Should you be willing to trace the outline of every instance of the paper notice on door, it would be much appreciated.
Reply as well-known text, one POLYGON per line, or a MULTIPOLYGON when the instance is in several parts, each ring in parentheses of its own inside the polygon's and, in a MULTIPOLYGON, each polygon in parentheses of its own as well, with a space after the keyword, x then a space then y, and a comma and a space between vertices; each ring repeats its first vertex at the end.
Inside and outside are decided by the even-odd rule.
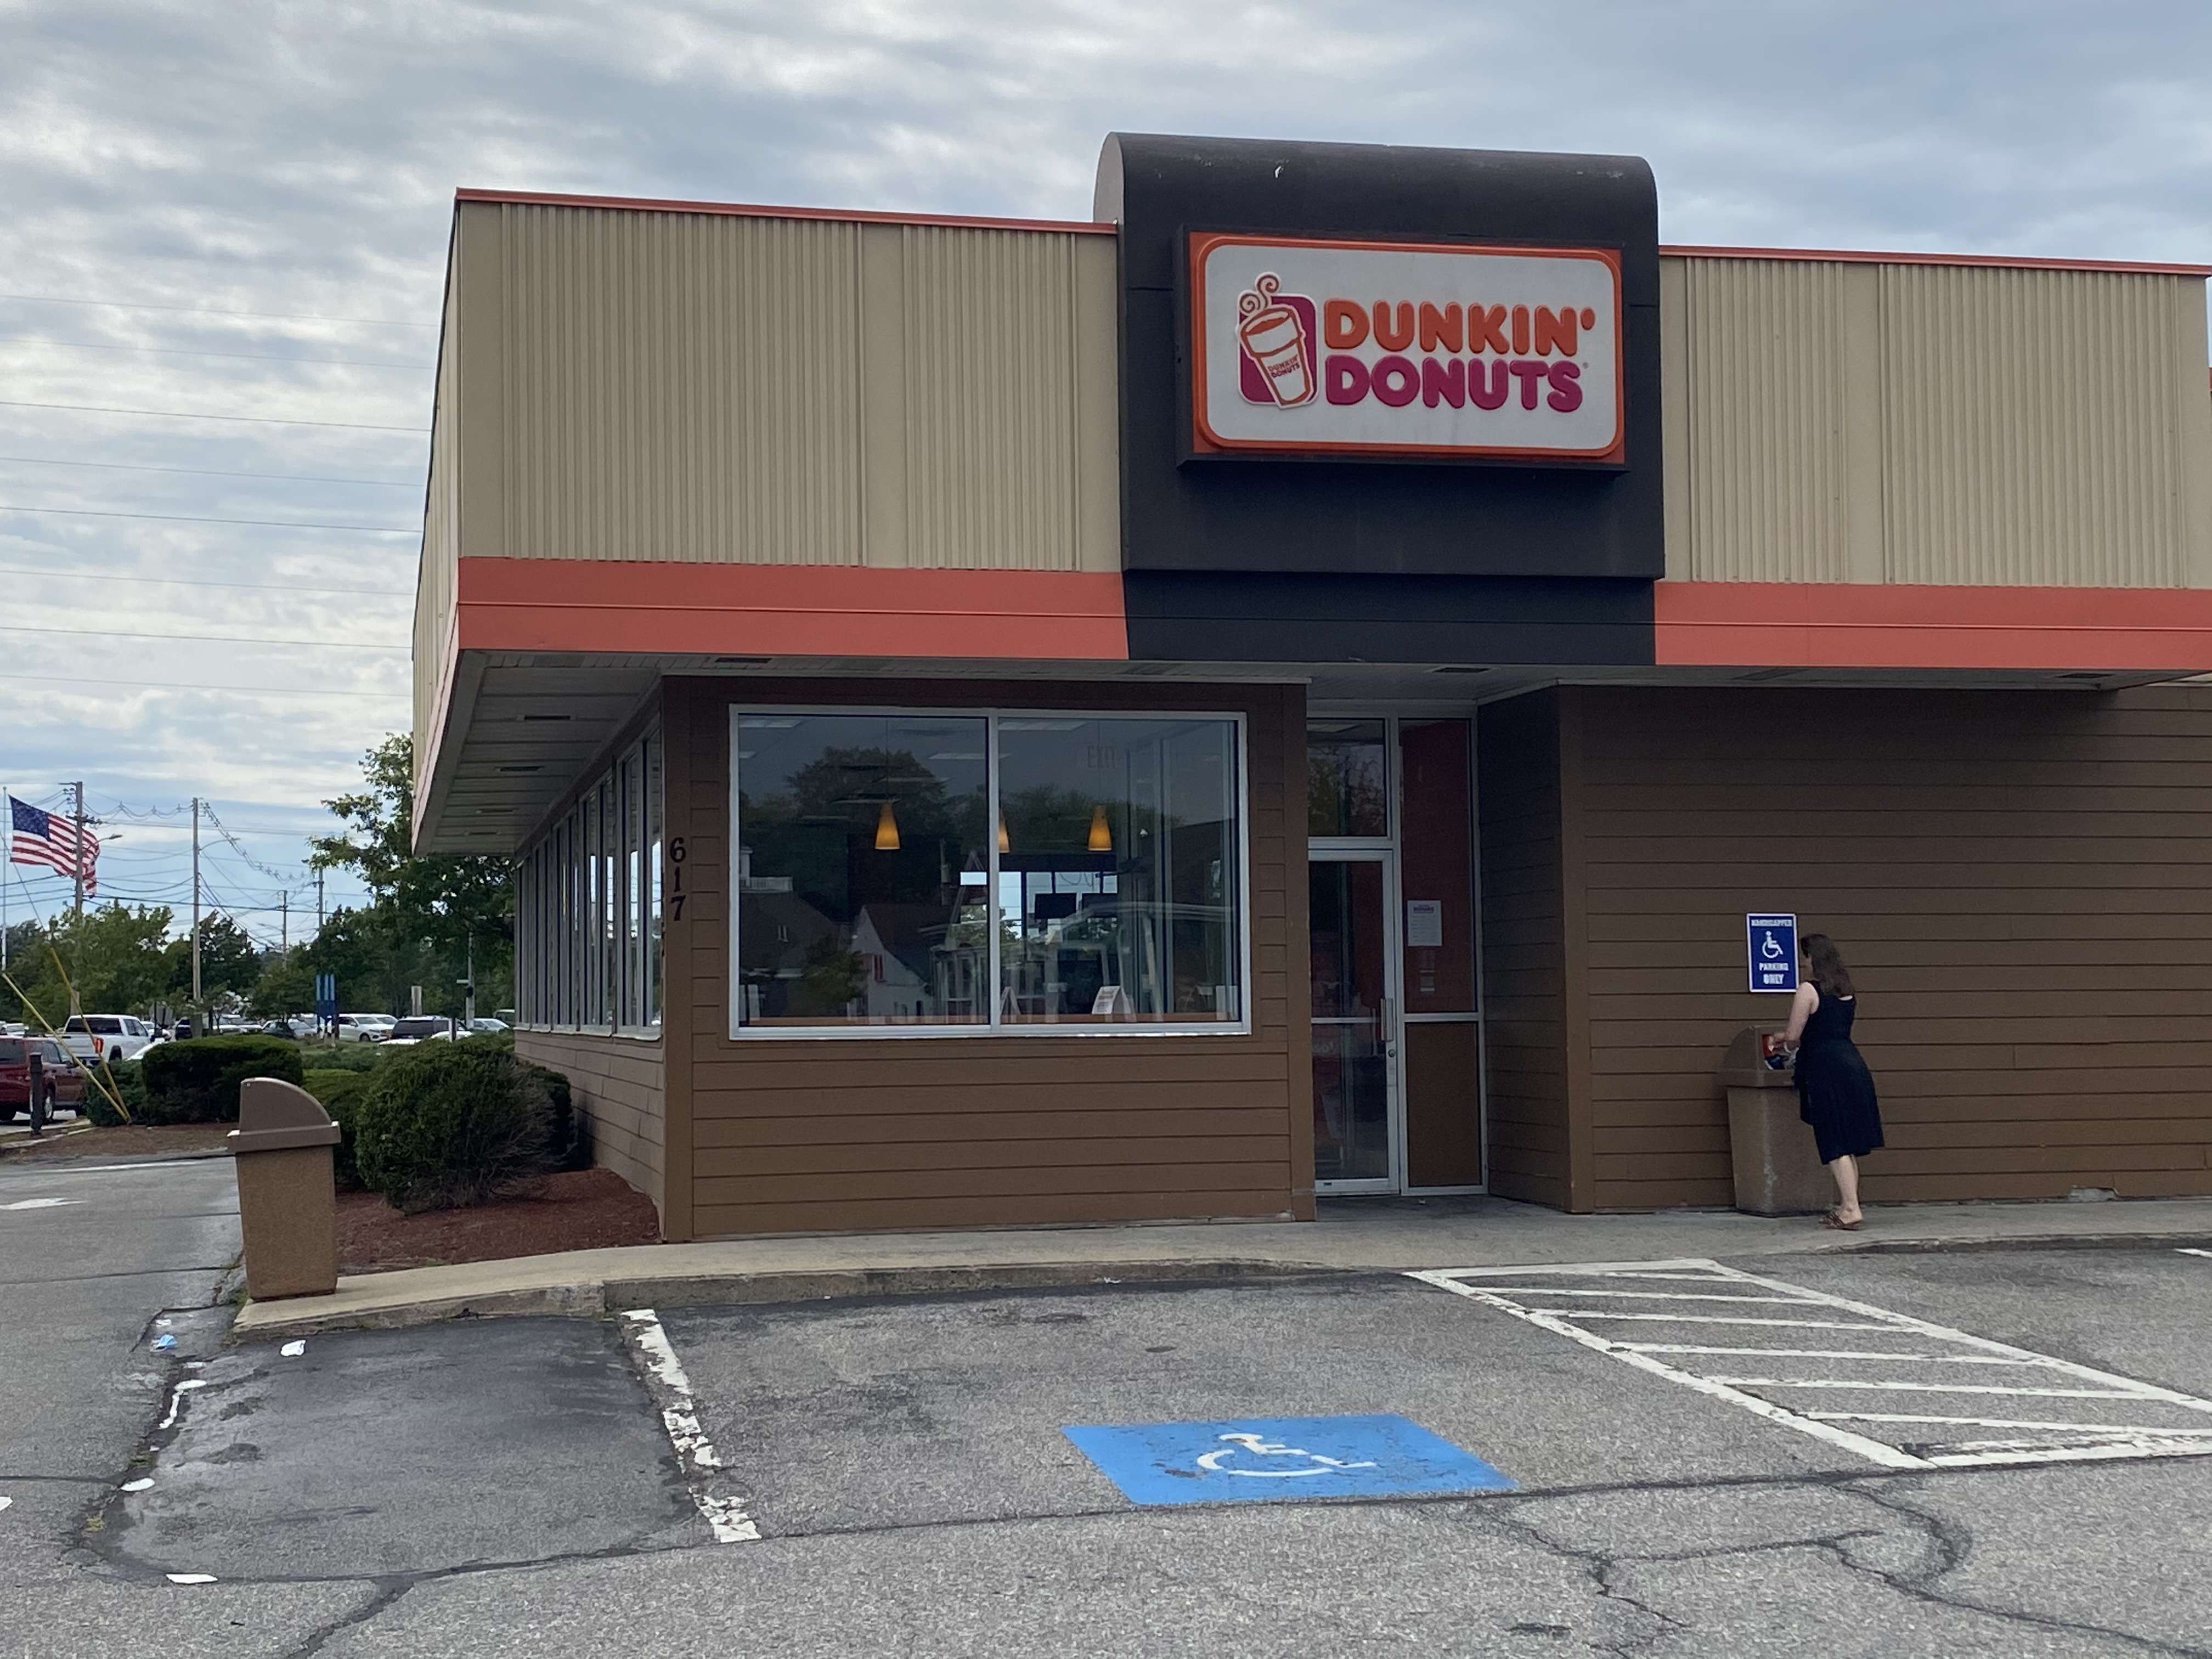
POLYGON ((1406 945, 1408 949, 1439 948, 1443 945, 1442 901, 1410 899, 1406 902, 1406 945))

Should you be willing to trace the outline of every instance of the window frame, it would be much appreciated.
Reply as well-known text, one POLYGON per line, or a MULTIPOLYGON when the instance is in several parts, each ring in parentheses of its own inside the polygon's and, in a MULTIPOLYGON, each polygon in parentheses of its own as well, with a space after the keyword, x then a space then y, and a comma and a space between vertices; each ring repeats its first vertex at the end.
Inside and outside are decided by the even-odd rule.
POLYGON ((660 1015, 665 949, 647 949, 661 931, 659 848, 649 842, 646 829, 666 817, 665 760, 660 769, 663 794, 654 793, 651 757, 665 755, 661 727, 656 722, 635 736, 576 787, 567 808, 546 827, 517 863, 517 1029, 657 1042, 664 1034, 660 1015))
POLYGON ((732 702, 725 734, 728 764, 726 957, 727 1036, 735 1042, 1055 1039, 1216 1036, 1244 1037, 1252 1035, 1255 997, 1251 884, 1252 795, 1248 715, 1237 710, 1006 706, 788 705, 732 702), (985 724, 988 980, 988 1008, 986 1021, 963 1024, 747 1025, 742 1018, 742 989, 733 966, 739 962, 738 867, 742 854, 740 721, 748 716, 896 718, 927 717, 981 719, 985 724), (1226 722, 1233 729, 1233 803, 1237 815, 1237 920, 1231 933, 1237 954, 1237 1013, 1233 1020, 1182 1020, 1122 1024, 1062 1024, 1047 1021, 1004 1022, 1000 851, 991 830, 1000 819, 1000 721, 1003 719, 1177 720, 1226 722))

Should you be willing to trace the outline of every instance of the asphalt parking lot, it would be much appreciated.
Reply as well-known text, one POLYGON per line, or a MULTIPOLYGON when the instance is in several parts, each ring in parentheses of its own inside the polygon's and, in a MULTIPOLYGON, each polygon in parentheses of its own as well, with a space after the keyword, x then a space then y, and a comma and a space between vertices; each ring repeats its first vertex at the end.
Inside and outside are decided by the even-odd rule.
POLYGON ((494 1321, 185 1353, 139 1491, 109 1494, 86 1541, 101 1574, 181 1595, 300 1596, 298 1614, 239 1622, 230 1650, 377 1655, 613 1650, 708 1654, 1455 1652, 1466 1653, 2204 1654, 2212 1651, 2212 1465, 2185 1437, 2212 1416, 2185 1403, 2212 1389, 2212 1260, 2167 1249, 1844 1256, 1493 1275, 1480 1297, 1403 1274, 661 1311, 649 1319, 494 1321), (2023 1443, 1967 1466, 1925 1462, 1962 1438, 2023 1443), (1626 1328, 1634 1349, 1762 1348, 1765 1355, 1658 1353, 1656 1371, 1612 1351, 1626 1328), (2163 1438, 2146 1449, 2121 1443, 2154 1395, 2163 1438), (1944 1419, 1805 1431, 1824 1414, 1944 1419), (1858 1383, 1906 1382, 1905 1410, 1858 1383), (1469 1461, 1447 1465, 1395 1419, 1469 1461), (1144 1431, 1118 1449, 1091 1431, 1144 1431), (1778 1351, 1820 1350, 1789 1372, 1778 1351))

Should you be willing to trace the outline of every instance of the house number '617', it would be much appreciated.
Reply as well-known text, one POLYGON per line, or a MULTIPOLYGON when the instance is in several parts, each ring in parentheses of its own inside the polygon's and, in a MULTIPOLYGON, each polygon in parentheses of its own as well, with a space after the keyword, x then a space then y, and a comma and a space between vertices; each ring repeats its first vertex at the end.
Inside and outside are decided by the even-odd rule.
POLYGON ((684 901, 682 866, 687 856, 684 837, 671 837, 667 844, 668 880, 667 896, 672 921, 681 921, 684 901))

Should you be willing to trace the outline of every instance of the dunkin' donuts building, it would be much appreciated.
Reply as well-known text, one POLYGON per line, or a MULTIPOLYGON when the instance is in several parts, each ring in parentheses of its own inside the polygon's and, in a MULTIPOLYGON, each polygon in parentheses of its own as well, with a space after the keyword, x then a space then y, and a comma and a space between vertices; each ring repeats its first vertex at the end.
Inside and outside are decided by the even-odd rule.
POLYGON ((1746 915, 1784 913, 1837 935, 1855 966, 1891 1134, 1866 1183, 1879 1200, 2212 1193, 2212 424, 2203 267, 1660 246, 1655 180, 1640 160, 1120 136, 1104 143, 1091 220, 1051 222, 461 191, 453 231, 415 641, 417 847, 516 860, 520 1048, 572 1078, 602 1162, 652 1195, 671 1239, 781 1231, 1313 1214, 1316 1194, 1485 1191, 1579 1212, 1730 1202, 1729 1120, 1714 1072, 1732 1035, 1784 1006, 1747 988, 1746 915))

